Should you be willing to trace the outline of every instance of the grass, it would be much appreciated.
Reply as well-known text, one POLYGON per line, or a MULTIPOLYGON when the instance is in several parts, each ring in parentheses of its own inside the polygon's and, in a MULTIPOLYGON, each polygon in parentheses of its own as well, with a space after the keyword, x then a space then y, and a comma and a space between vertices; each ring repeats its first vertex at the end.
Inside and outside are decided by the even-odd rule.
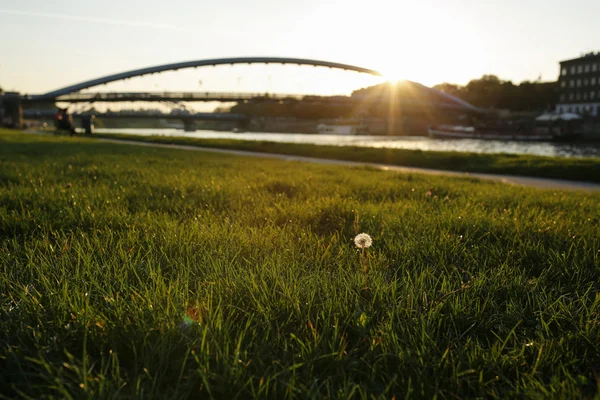
POLYGON ((366 168, 347 168, 103 143, 85 139, 30 135, 0 131, 0 398, 211 398, 234 399, 257 398, 289 399, 304 398, 592 398, 599 395, 600 345, 600 194, 539 190, 468 179, 390 173, 366 168), (351 240, 360 231, 373 236, 373 246, 368 249, 368 289, 364 289, 360 253, 351 240))
POLYGON ((472 153, 462 152, 445 152, 341 146, 324 146, 320 145, 222 139, 204 139, 180 137, 127 135, 123 134, 97 134, 93 136, 117 139, 161 143, 193 145, 197 146, 303 156, 414 167, 457 171, 538 177, 600 183, 600 157, 578 158, 552 157, 529 155, 472 153))

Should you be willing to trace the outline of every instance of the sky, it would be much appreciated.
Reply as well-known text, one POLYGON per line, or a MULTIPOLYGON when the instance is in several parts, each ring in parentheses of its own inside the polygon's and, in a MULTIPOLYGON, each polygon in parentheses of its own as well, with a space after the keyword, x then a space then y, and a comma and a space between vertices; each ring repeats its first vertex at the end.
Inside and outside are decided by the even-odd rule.
MULTIPOLYGON (((505 80, 557 80, 559 61, 577 57, 582 53, 600 50, 599 0, 344 0, 161 0, 0 0, 0 88, 38 94, 82 81, 132 69, 174 62, 224 57, 263 56, 306 58, 346 63, 381 71, 391 79, 406 79, 429 85, 445 82, 464 84, 485 74, 494 74, 505 80)), ((319 67, 260 66, 213 67, 178 71, 112 84, 94 90, 161 90, 267 92, 290 93, 343 93, 382 81, 375 78, 351 72, 339 72, 319 67)))

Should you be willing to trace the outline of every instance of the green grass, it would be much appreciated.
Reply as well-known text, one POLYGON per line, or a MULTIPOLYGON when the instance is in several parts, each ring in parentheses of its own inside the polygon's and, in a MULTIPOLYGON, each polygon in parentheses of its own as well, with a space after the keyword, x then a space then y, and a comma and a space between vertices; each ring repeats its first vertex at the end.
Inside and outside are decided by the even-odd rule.
POLYGON ((491 398, 592 398, 599 394, 600 346, 600 194, 539 190, 468 179, 390 173, 366 168, 348 168, 103 143, 85 139, 30 135, 0 131, 0 398, 276 398, 491 398), (363 290, 360 255, 351 240, 357 232, 369 232, 374 242, 368 253, 368 290, 363 290))
POLYGON ((323 146, 319 145, 221 139, 204 139, 180 137, 127 135, 123 134, 96 134, 93 136, 117 139, 161 143, 193 145, 197 146, 303 156, 414 167, 457 171, 539 177, 600 183, 600 157, 580 158, 550 157, 530 155, 470 153, 462 152, 443 152, 396 149, 385 149, 343 146, 323 146))

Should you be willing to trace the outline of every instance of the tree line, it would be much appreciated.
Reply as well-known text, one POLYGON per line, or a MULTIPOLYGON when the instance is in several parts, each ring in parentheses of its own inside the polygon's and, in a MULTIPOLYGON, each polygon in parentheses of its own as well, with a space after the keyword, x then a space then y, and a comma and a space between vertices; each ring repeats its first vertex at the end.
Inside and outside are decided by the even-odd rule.
POLYGON ((559 87, 557 82, 538 82, 524 81, 517 85, 509 81, 500 80, 496 75, 485 75, 478 79, 474 79, 464 86, 448 83, 444 83, 434 86, 434 88, 455 96, 476 106, 484 108, 503 109, 514 111, 544 111, 553 110, 559 99, 559 87))
MULTIPOLYGON (((395 109, 394 103, 406 105, 429 105, 431 110, 444 101, 448 101, 425 90, 423 86, 413 82, 406 81, 398 84, 384 83, 356 90, 349 96, 306 96, 300 101, 266 102, 253 102, 239 103, 228 109, 220 108, 219 111, 227 111, 261 117, 289 117, 315 119, 326 118, 381 117, 389 116, 391 110, 395 109)), ((559 87, 557 82, 535 82, 525 81, 518 84, 502 80, 494 75, 485 75, 478 79, 474 79, 464 86, 450 83, 443 83, 432 87, 441 91, 457 97, 475 106, 486 109, 507 110, 515 112, 542 112, 554 109, 559 97, 559 87)), ((401 114, 407 111, 401 107, 396 111, 401 114)), ((424 108, 417 106, 412 109, 424 108)))

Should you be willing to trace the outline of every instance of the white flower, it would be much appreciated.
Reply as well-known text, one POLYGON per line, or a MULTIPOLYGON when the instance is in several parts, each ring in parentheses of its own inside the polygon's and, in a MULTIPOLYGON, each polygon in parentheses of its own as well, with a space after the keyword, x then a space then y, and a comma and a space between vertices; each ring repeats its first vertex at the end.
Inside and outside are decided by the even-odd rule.
POLYGON ((362 249, 364 249, 369 248, 372 244, 372 238, 366 233, 360 233, 354 238, 354 242, 357 248, 362 249))

